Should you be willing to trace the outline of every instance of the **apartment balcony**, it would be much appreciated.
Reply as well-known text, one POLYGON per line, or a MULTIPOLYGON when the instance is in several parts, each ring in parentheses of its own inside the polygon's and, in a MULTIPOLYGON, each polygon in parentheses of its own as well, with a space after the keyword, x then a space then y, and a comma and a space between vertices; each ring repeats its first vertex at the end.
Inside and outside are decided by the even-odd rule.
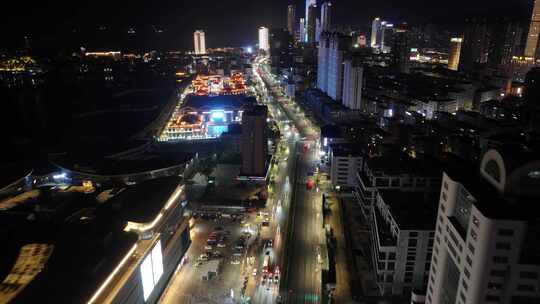
POLYGON ((397 238, 393 234, 390 226, 384 219, 377 208, 372 208, 373 220, 373 224, 374 226, 372 230, 376 232, 377 241, 377 245, 380 249, 380 251, 389 251, 397 246, 397 238))

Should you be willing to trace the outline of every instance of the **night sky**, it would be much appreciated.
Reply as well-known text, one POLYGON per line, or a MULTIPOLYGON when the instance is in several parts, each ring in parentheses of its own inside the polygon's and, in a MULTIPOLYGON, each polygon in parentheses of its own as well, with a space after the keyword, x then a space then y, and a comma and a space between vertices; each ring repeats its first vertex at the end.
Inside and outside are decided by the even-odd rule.
MULTIPOLYGON (((161 35, 163 45, 170 48, 191 48, 193 30, 200 28, 206 30, 207 47, 226 46, 244 46, 256 42, 256 27, 263 25, 270 27, 285 27, 286 7, 291 0, 213 0, 207 1, 161 0, 133 1, 102 0, 86 1, 41 1, 33 4, 23 1, 11 2, 12 7, 7 14, 3 13, 0 30, 3 38, 0 49, 21 45, 25 34, 30 36, 34 44, 49 45, 61 45, 67 32, 76 37, 78 32, 92 31, 102 25, 124 33, 131 24, 138 32, 151 31, 151 25, 164 29, 165 33, 161 35)), ((533 0, 509 0, 505 1, 483 0, 448 0, 444 1, 406 0, 334 0, 335 13, 334 18, 337 24, 367 28, 373 16, 380 16, 396 23, 406 21, 411 24, 436 23, 452 31, 459 32, 464 18, 471 15, 495 15, 521 18, 525 21, 529 18, 533 0)), ((297 6, 297 14, 303 14, 304 6, 303 1, 293 1, 297 6)), ((83 45, 91 42, 85 37, 76 42, 83 45)))

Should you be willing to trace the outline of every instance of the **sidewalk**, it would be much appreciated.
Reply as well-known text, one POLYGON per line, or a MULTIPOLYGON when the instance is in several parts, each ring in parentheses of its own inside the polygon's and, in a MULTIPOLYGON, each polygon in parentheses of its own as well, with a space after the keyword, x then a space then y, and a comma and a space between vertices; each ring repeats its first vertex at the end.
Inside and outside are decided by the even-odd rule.
POLYGON ((348 268, 346 253, 348 251, 343 228, 341 205, 333 192, 326 199, 331 203, 329 204, 331 212, 328 221, 333 230, 336 241, 336 250, 335 254, 336 270, 336 289, 334 293, 334 303, 348 303, 352 302, 351 289, 351 284, 350 286, 351 279, 348 268))

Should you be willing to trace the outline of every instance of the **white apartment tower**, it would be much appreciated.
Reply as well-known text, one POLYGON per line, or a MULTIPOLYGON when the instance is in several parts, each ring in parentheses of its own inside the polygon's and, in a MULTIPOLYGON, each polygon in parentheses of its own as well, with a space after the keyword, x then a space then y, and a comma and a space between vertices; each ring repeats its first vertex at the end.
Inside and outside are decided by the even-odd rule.
POLYGON ((263 50, 267 52, 270 50, 269 41, 269 32, 268 28, 264 27, 260 27, 258 32, 259 40, 259 49, 263 50))
POLYGON ((327 81, 327 93, 330 97, 336 101, 340 101, 342 99, 343 85, 343 65, 345 46, 346 44, 343 36, 337 33, 331 35, 329 42, 328 55, 328 60, 327 64, 328 68, 327 73, 328 76, 327 81))
POLYGON ((327 92, 328 72, 328 64, 329 38, 329 34, 323 33, 320 38, 318 51, 317 72, 317 88, 324 92, 327 92))
POLYGON ((202 54, 206 54, 205 39, 205 32, 202 30, 196 30, 194 33, 194 50, 195 54, 199 55, 202 54))
POLYGON ((532 155, 519 148, 507 146, 487 151, 482 158, 478 176, 466 171, 444 172, 436 221, 436 232, 425 304, 540 303, 540 218, 536 210, 540 199, 540 163, 538 155, 532 155))

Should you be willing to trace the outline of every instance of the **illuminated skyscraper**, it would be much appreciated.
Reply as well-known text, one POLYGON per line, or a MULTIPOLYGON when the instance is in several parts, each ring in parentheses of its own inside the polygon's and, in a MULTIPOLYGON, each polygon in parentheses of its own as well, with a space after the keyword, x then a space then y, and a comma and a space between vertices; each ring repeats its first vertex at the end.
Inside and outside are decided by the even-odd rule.
POLYGON ((461 48, 463 40, 461 37, 454 37, 456 38, 451 38, 451 47, 450 54, 448 62, 448 68, 451 70, 457 71, 459 66, 460 56, 461 52, 461 48))
POLYGON ((381 25, 381 21, 379 17, 378 17, 374 19, 372 23, 371 42, 371 47, 374 47, 379 44, 378 37, 380 37, 381 25))
POLYGON ((268 28, 264 27, 260 27, 259 30, 259 49, 263 50, 267 52, 268 52, 270 48, 269 43, 269 32, 268 28))
POLYGON ((332 7, 332 3, 328 1, 327 1, 322 4, 321 9, 321 31, 329 31, 331 28, 331 21, 332 7))
POLYGON ((206 54, 205 41, 205 32, 202 30, 196 30, 194 33, 194 50, 195 54, 206 54))
POLYGON ((536 58, 536 51, 538 43, 539 36, 540 30, 540 1, 535 0, 531 18, 531 24, 530 22, 529 32, 526 43, 525 51, 524 55, 527 57, 531 57, 536 58))
POLYGON ((295 6, 291 4, 291 5, 288 6, 287 13, 287 28, 290 34, 294 36, 295 22, 295 15, 296 11, 295 6))

